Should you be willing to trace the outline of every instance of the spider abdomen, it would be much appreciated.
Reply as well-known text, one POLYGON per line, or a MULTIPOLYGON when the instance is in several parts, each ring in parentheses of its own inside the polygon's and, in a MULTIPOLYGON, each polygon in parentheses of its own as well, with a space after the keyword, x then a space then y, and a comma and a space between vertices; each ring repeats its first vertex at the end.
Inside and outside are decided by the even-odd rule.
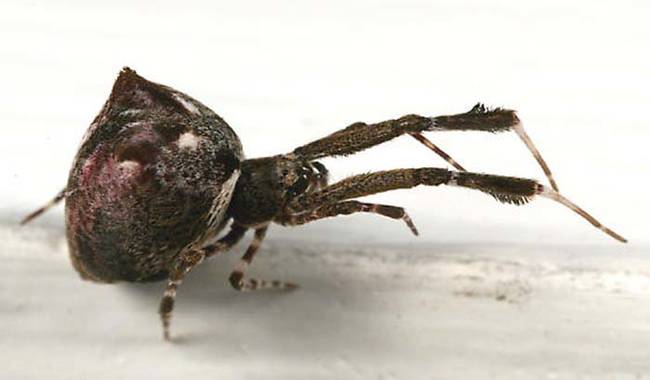
POLYGON ((90 127, 72 166, 66 190, 66 229, 72 264, 84 278, 102 282, 129 281, 151 281, 164 279, 176 256, 184 249, 199 246, 207 239, 215 235, 222 225, 238 176, 243 154, 239 138, 220 117, 197 101, 171 88, 147 81, 129 69, 124 69, 120 74, 105 105, 90 127))

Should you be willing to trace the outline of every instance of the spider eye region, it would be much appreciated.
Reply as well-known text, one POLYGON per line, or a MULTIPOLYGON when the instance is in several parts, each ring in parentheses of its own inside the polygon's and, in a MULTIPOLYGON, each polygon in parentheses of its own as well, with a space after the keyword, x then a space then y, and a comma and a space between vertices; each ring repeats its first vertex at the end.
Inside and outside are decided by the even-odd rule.
POLYGON ((294 197, 301 194, 305 192, 311 183, 311 179, 313 172, 310 167, 305 166, 301 166, 297 171, 297 178, 293 184, 288 188, 287 192, 289 196, 294 197))

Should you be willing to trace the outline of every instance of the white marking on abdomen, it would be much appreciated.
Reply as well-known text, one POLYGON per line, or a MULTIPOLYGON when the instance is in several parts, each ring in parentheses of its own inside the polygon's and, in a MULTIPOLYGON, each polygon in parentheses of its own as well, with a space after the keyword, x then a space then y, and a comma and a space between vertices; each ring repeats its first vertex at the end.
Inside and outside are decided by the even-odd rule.
POLYGON ((141 109, 130 109, 120 112, 120 115, 123 116, 130 116, 139 114, 143 112, 143 110, 141 109))
POLYGON ((119 163, 118 168, 125 171, 131 172, 136 170, 140 165, 138 162, 131 160, 126 160, 119 163))
POLYGON ((191 113, 196 115, 200 115, 201 114, 198 108, 191 102, 185 99, 182 95, 176 94, 174 94, 174 99, 181 103, 185 109, 191 113))
POLYGON ((179 148, 184 149, 184 148, 193 150, 197 150, 200 138, 191 132, 186 132, 181 134, 176 142, 179 148))

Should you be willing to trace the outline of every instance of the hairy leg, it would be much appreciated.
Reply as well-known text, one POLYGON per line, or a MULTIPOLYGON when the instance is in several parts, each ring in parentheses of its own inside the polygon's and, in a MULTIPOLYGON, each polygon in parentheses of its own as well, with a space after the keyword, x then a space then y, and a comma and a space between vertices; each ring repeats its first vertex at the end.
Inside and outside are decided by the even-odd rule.
POLYGON ((378 204, 366 203, 355 201, 344 201, 339 203, 327 204, 319 207, 311 211, 301 213, 284 215, 275 220, 282 225, 302 225, 317 220, 329 217, 333 217, 341 215, 348 215, 359 212, 373 213, 394 219, 402 219, 414 234, 418 236, 418 232, 410 217, 403 208, 394 206, 378 204))
POLYGON ((452 171, 440 168, 417 168, 413 169, 400 169, 362 174, 344 179, 317 192, 303 195, 295 199, 290 205, 290 209, 296 212, 313 210, 324 205, 397 189, 410 188, 420 185, 435 186, 442 185, 457 186, 479 190, 491 195, 500 202, 509 203, 519 205, 527 203, 531 198, 537 195, 557 201, 580 215, 597 228, 620 241, 625 242, 624 238, 603 225, 586 212, 554 190, 546 187, 531 179, 466 172, 452 171))
POLYGON ((245 271, 252 262, 265 236, 269 226, 264 226, 255 230, 255 234, 252 242, 238 264, 230 275, 229 280, 234 289, 241 291, 249 291, 268 288, 273 288, 288 289, 297 288, 296 284, 274 280, 275 281, 269 281, 252 278, 248 279, 244 278, 245 271))
MULTIPOLYGON (((393 139, 404 134, 410 134, 424 144, 423 139, 418 137, 421 132, 432 131, 474 131, 493 132, 514 131, 524 142, 542 168, 553 188, 557 191, 557 187, 550 170, 531 140, 525 132, 515 111, 500 108, 488 109, 483 104, 478 104, 469 111, 461 114, 433 117, 427 117, 416 115, 408 115, 395 119, 372 124, 358 122, 330 135, 297 148, 291 154, 310 160, 328 156, 343 156, 352 154, 393 139)), ((430 141, 428 147, 448 161, 450 157, 439 149, 432 148, 430 141)), ((463 168, 453 165, 458 169, 463 168)))

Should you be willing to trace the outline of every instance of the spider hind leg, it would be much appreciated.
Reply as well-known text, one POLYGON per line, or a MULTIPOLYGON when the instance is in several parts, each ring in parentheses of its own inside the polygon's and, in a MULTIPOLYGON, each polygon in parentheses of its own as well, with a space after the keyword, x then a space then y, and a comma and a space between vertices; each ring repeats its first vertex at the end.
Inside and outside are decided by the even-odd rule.
POLYGON ((28 223, 53 207, 66 197, 66 189, 62 189, 52 200, 50 200, 47 204, 40 208, 34 211, 21 220, 20 225, 24 225, 28 223))

